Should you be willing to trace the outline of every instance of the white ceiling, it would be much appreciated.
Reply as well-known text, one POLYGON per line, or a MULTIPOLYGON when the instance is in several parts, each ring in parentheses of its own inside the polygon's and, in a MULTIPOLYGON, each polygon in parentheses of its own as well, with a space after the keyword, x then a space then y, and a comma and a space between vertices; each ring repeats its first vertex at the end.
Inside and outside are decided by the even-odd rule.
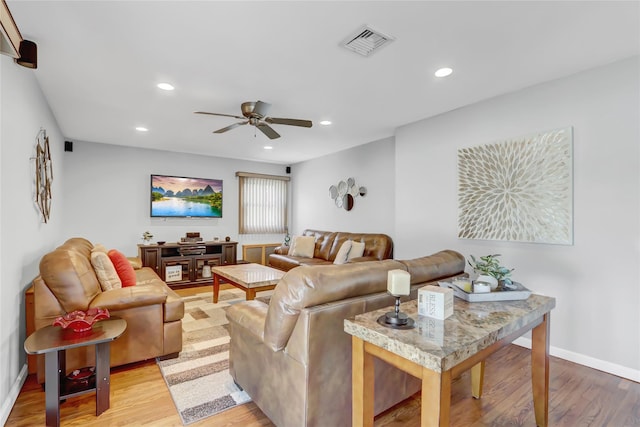
POLYGON ((38 1, 8 0, 8 5, 24 38, 38 43, 38 69, 34 71, 66 140, 86 141, 290 164, 392 136, 397 127, 505 93, 640 54, 639 1, 547 1, 518 2, 452 1, 356 1, 352 2, 258 1, 38 1), (259 100, 273 104, 269 116, 313 120, 312 129, 272 125, 283 136, 273 141, 273 150, 262 149, 270 140, 251 126, 242 126, 220 135, 211 132, 238 121, 232 118, 195 115, 198 110, 240 115, 240 103, 259 100), (365 24, 396 39, 370 57, 362 57, 339 46, 342 41, 365 24), (452 66, 454 74, 442 80, 432 75, 441 66, 452 66), (177 88, 171 93, 155 88, 158 82, 170 82, 177 88), (333 120, 332 126, 319 126, 319 120, 333 120), (136 125, 150 128, 148 133, 136 132, 136 125))

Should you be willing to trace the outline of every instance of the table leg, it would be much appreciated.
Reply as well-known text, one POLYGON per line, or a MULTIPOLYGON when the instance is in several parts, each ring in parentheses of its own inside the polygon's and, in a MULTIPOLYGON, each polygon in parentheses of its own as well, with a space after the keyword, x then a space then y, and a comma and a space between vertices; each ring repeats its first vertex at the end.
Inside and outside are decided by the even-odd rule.
POLYGON ((352 427, 373 427, 374 415, 374 360, 373 356, 365 351, 363 339, 352 336, 352 427))
POLYGON ((542 323, 535 327, 532 331, 532 348, 531 352, 532 374, 532 385, 535 416, 537 426, 546 427, 548 423, 549 383, 549 359, 550 313, 546 313, 543 317, 542 323))
POLYGON ((471 368, 472 392, 472 396, 477 399, 481 399, 483 388, 484 373, 485 365, 485 361, 483 361, 478 363, 471 368))
POLYGON ((96 344, 95 354, 96 360, 96 416, 100 415, 110 407, 110 342, 96 344))
POLYGON ((217 303, 219 294, 220 282, 219 276, 215 273, 213 275, 213 303, 217 303))
POLYGON ((256 292, 254 289, 248 288, 246 291, 246 299, 247 301, 252 300, 254 300, 256 296, 256 292))
POLYGON ((50 427, 54 426, 56 427, 60 425, 60 411, 59 407, 60 399, 60 363, 59 365, 60 356, 64 357, 65 353, 64 350, 59 352, 55 351, 47 352, 45 355, 45 400, 46 426, 50 427))
POLYGON ((450 422, 451 383, 451 371, 437 372, 423 367, 422 380, 421 403, 421 427, 448 427, 450 422))

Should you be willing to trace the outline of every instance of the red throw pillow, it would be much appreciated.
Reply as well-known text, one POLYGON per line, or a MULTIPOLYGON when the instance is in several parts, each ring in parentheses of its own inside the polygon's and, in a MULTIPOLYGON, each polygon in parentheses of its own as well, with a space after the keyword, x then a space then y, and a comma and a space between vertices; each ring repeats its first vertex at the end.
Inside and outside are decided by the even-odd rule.
POLYGON ((122 283, 122 287, 135 286, 136 284, 136 275, 134 270, 126 256, 122 253, 114 249, 113 249, 108 252, 108 255, 111 260, 120 279, 122 283))

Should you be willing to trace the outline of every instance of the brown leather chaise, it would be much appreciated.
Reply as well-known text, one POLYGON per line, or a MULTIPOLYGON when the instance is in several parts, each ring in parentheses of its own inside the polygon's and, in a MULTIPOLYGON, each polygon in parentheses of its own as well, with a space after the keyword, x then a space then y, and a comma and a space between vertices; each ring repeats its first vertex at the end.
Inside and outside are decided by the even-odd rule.
MULTIPOLYGON (((465 266, 464 256, 454 251, 446 250, 429 256, 408 261, 385 260, 321 266, 301 266, 288 271, 276 287, 268 304, 259 300, 248 301, 232 305, 227 312, 230 328, 230 372, 236 383, 248 393, 256 404, 278 427, 325 426, 351 426, 351 363, 351 336, 343 331, 344 319, 366 312, 393 305, 393 298, 387 292, 387 271, 401 268, 411 274, 411 299, 417 298, 417 289, 429 283, 463 273, 465 266)), ((381 361, 375 360, 375 415, 380 413, 410 396, 420 389, 420 381, 381 361)))
MULTIPOLYGON (((72 238, 42 258, 40 265, 40 274, 34 281, 34 324, 36 330, 52 324, 55 318, 76 310, 86 310, 92 307, 108 309, 111 316, 126 319, 127 328, 123 335, 110 345, 111 367, 162 356, 177 356, 182 349, 182 319, 184 315, 184 304, 181 298, 162 281, 152 269, 144 267, 135 270, 137 285, 103 291, 91 263, 92 243, 83 238, 72 238)), ((69 373, 75 369, 95 364, 94 348, 91 346, 66 350, 66 368, 69 373)), ((44 358, 38 357, 38 382, 44 382, 44 358)))

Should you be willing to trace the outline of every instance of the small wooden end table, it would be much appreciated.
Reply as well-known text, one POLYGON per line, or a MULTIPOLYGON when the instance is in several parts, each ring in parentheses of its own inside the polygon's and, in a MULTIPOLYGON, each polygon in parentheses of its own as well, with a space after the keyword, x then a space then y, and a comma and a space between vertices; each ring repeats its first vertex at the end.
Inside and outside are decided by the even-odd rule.
POLYGON ((378 358, 422 380, 421 427, 447 427, 450 421, 451 380, 463 372, 471 368, 472 384, 472 396, 481 398, 485 358, 530 330, 532 331, 531 374, 535 420, 537 425, 546 427, 548 423, 549 385, 549 344, 550 312, 555 306, 555 298, 532 294, 527 300, 469 303, 456 298, 454 302, 454 315, 444 320, 434 320, 417 314, 417 302, 413 300, 402 304, 400 309, 416 321, 415 329, 400 330, 388 328, 377 323, 377 318, 390 309, 382 309, 359 315, 344 321, 344 331, 352 335, 352 391, 353 407, 352 418, 354 427, 373 426, 374 418, 373 396, 374 392, 374 358, 378 358))
POLYGON ((284 276, 285 272, 280 270, 254 263, 248 264, 241 264, 221 266, 216 266, 212 268, 213 282, 213 302, 217 304, 219 295, 220 281, 221 279, 240 289, 244 290, 246 294, 246 300, 254 300, 257 292, 274 289, 280 279, 284 276))
POLYGON ((46 426, 60 426, 60 400, 94 391, 96 395, 96 417, 108 409, 110 404, 110 342, 121 336, 127 328, 126 320, 113 318, 99 321, 95 323, 90 331, 78 333, 55 326, 47 326, 37 330, 25 340, 24 347, 27 354, 45 354, 45 394, 46 426), (61 392, 63 381, 66 375, 66 349, 95 345, 96 381, 95 387, 69 393, 61 392))

